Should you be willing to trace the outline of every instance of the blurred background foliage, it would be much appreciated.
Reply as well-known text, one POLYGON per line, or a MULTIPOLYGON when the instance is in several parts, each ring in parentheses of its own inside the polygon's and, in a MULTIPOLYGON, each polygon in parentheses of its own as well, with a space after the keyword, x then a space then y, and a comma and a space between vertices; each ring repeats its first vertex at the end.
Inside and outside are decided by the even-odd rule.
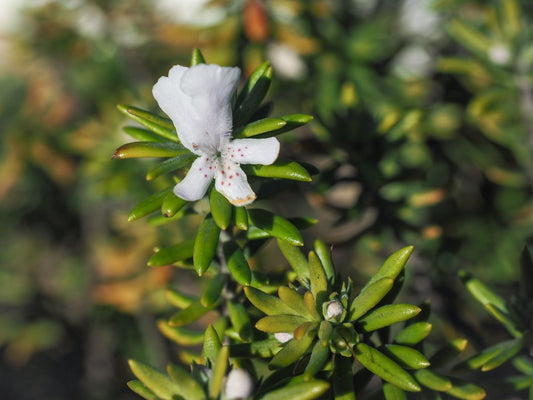
MULTIPOLYGON (((152 160, 111 161, 111 154, 126 139, 120 128, 127 122, 114 106, 122 102, 158 112, 150 87, 174 64, 188 64, 191 48, 198 47, 210 63, 241 66, 245 75, 267 58, 273 63, 275 78, 269 97, 274 101, 274 115, 302 112, 316 116, 313 124, 283 136, 282 152, 291 159, 313 164, 321 170, 310 185, 291 185, 269 205, 281 216, 315 216, 321 222, 305 233, 308 238, 318 237, 333 245, 336 267, 363 283, 387 255, 405 244, 415 244, 415 254, 407 273, 411 297, 429 300, 440 319, 439 330, 448 338, 467 335, 479 346, 490 344, 506 333, 481 313, 461 287, 456 271, 467 270, 506 296, 516 291, 520 251, 533 231, 533 5, 520 1, 408 0, 394 2, 374 0, 237 0, 126 0, 65 0, 57 1, 6 2, 0 41, 0 252, 0 391, 5 399, 136 399, 125 386, 128 356, 162 366, 175 351, 162 338, 155 325, 156 316, 169 311, 163 293, 169 283, 194 291, 193 275, 176 275, 172 268, 147 269, 146 262, 155 247, 168 245, 188 236, 199 220, 162 225, 160 220, 126 222, 131 205, 166 185, 158 180, 147 182, 143 178, 152 160)), ((267 246, 254 261, 255 268, 276 269, 285 263, 274 246, 267 246)))

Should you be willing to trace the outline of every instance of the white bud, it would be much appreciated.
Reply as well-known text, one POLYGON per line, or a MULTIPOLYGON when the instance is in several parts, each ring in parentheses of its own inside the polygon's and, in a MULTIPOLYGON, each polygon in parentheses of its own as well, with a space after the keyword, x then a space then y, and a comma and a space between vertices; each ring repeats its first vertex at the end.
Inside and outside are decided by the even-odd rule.
POLYGON ((234 369, 227 375, 226 380, 224 393, 226 399, 230 400, 245 399, 251 396, 253 389, 253 384, 251 376, 243 369, 239 369, 234 369))
POLYGON ((293 339, 293 334, 288 333, 284 332, 278 332, 280 333, 275 333, 274 336, 280 343, 285 343, 292 339, 293 339))
POLYGON ((327 320, 329 320, 333 319, 337 320, 342 316, 344 309, 341 303, 337 300, 332 300, 327 304, 326 309, 326 314, 325 316, 327 320))
POLYGON ((511 56, 508 46, 500 43, 494 45, 489 49, 488 54, 489 58, 494 64, 501 65, 507 64, 510 60, 511 56))

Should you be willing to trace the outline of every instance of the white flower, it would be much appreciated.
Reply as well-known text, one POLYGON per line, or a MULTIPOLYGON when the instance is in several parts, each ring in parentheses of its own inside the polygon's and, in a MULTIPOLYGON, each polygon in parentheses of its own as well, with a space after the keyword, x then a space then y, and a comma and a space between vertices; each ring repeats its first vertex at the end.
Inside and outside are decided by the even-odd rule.
POLYGON ((258 139, 231 139, 232 119, 231 98, 237 87, 240 75, 240 68, 201 64, 190 68, 177 65, 171 68, 168 77, 161 77, 153 88, 153 94, 161 109, 171 118, 181 142, 186 148, 199 156, 193 163, 185 178, 175 186, 174 193, 179 197, 189 201, 199 200, 204 196, 212 179, 215 178, 215 189, 225 196, 233 205, 242 206, 252 203, 256 197, 249 185, 245 174, 239 164, 255 164, 270 165, 277 159, 280 145, 276 138, 258 139))
POLYGON ((249 374, 243 369, 236 368, 231 371, 226 378, 225 388, 224 392, 226 399, 245 399, 251 396, 253 389, 253 383, 251 378, 249 374))

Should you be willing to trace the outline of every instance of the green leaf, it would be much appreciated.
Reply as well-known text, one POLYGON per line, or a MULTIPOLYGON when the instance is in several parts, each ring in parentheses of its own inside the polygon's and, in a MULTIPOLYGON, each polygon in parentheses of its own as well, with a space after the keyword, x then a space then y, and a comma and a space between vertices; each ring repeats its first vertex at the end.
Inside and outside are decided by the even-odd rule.
POLYGON ((308 400, 317 399, 329 389, 329 383, 317 380, 315 381, 291 384, 282 388, 274 390, 259 399, 262 400, 279 400, 283 399, 298 400, 308 400))
POLYGON ((377 350, 361 342, 355 345, 354 350, 357 360, 367 369, 384 380, 404 390, 412 392, 417 392, 422 389, 420 387, 413 377, 392 360, 377 350))
POLYGON ((251 137, 268 132, 274 131, 285 126, 287 123, 286 121, 280 118, 264 118, 250 123, 235 131, 234 133, 234 137, 239 138, 247 138, 251 137))
POLYGON ((140 381, 136 380, 132 380, 132 381, 127 382, 127 386, 134 392, 142 397, 147 400, 158 400, 158 397, 150 390, 140 381))
POLYGON ((174 157, 183 154, 188 154, 190 150, 188 150, 180 144, 166 142, 162 143, 158 142, 131 142, 123 145, 116 149, 112 156, 113 159, 139 158, 156 157, 174 157))
POLYGON ((371 309, 377 305, 390 290, 393 286, 394 282, 392 278, 385 277, 375 281, 371 284, 367 284, 353 301, 350 305, 350 311, 348 317, 348 321, 353 322, 365 314, 371 309))
POLYGON ((333 374, 331 378, 333 386, 334 400, 356 400, 354 388, 354 378, 352 372, 353 359, 350 357, 343 357, 335 356, 333 360, 334 364, 333 374))
POLYGON ((311 319, 313 319, 313 315, 308 310, 304 300, 304 296, 299 293, 295 290, 289 288, 285 286, 280 286, 278 290, 278 295, 281 300, 294 311, 295 314, 311 319))
POLYGON ((152 131, 162 137, 177 143, 179 142, 173 123, 169 119, 163 118, 157 115, 132 106, 118 105, 117 107, 121 112, 152 131))
POLYGON ((320 240, 315 240, 314 244, 314 248, 315 252, 319 258, 322 265, 326 274, 327 279, 329 282, 333 282, 335 275, 334 267, 332 261, 331 257, 330 250, 324 242, 320 240))
POLYGON ((180 311, 172 316, 169 321, 169 325, 179 327, 194 322, 204 315, 208 312, 215 307, 216 303, 208 307, 203 306, 199 300, 193 302, 186 308, 180 311))
POLYGON ((180 292, 175 289, 167 289, 165 292, 166 299, 169 303, 178 308, 182 309, 187 308, 191 304, 197 299, 193 296, 186 294, 180 292))
POLYGON ((232 325, 235 330, 239 335, 240 338, 245 341, 249 341, 251 338, 252 332, 250 319, 247 311, 245 307, 240 303, 235 302, 230 300, 227 304, 228 310, 228 314, 232 325))
POLYGON ((204 358, 210 361, 211 365, 214 363, 222 346, 220 338, 215 328, 210 324, 207 328, 205 332, 204 338, 203 351, 204 358))
POLYGON ((394 341, 399 344, 413 346, 417 344, 427 337, 431 331, 432 327, 432 324, 425 321, 422 321, 411 324, 396 334, 394 341))
POLYGON ((285 219, 270 212, 262 209, 250 209, 248 211, 249 223, 266 232, 270 235, 286 241, 295 246, 303 246, 303 239, 298 229, 291 223, 285 219))
POLYGON ((153 180, 161 175, 190 165, 197 157, 195 154, 188 152, 166 160, 158 164, 149 170, 146 176, 146 180, 153 180))
POLYGON ((250 343, 246 343, 232 344, 229 346, 230 352, 230 357, 245 358, 253 358, 257 357, 264 358, 268 358, 272 357, 280 351, 280 344, 278 340, 274 339, 267 339, 258 341, 256 340, 250 343))
POLYGON ((212 399, 216 399, 219 395, 223 384, 226 371, 228 364, 229 354, 229 350, 227 346, 223 346, 218 353, 215 363, 213 367, 211 376, 209 382, 209 397, 212 399))
POLYGON ((254 87, 258 82, 267 72, 270 67, 270 63, 267 61, 265 61, 256 68, 250 75, 243 86, 242 90, 238 95, 235 104, 236 108, 241 106, 245 99, 250 94, 254 87))
POLYGON ((168 376, 144 364, 134 360, 129 360, 129 365, 134 375, 151 391, 160 398, 164 400, 174 400, 176 396, 182 396, 183 393, 179 385, 171 380, 168 376))
POLYGON ((295 314, 294 310, 277 297, 267 294, 259 290, 249 286, 245 286, 244 289, 245 294, 248 299, 255 307, 263 312, 267 315, 290 314, 295 314))
POLYGON ((309 312, 312 316, 314 320, 320 320, 321 318, 320 314, 318 312, 318 306, 315 299, 313 295, 310 291, 308 291, 304 293, 304 301, 309 312))
POLYGON ((293 114, 280 117, 286 124, 278 129, 267 132, 260 135, 261 138, 276 136, 281 134, 295 129, 306 124, 312 120, 314 120, 312 116, 305 114, 293 114))
POLYGON ((176 196, 172 191, 164 199, 161 208, 161 212, 164 217, 169 218, 175 216, 177 212, 181 210, 188 202, 185 200, 176 196))
POLYGON ((209 307, 214 305, 219 299, 226 283, 228 277, 226 274, 218 273, 211 278, 207 284, 203 293, 200 300, 201 304, 205 307, 209 307))
POLYGON ((206 62, 201 52, 198 48, 194 48, 192 52, 190 64, 191 67, 195 66, 199 64, 205 64, 206 62))
POLYGON ((215 222, 220 229, 225 230, 227 229, 230 223, 232 214, 232 206, 229 202, 223 195, 213 188, 210 193, 210 208, 212 216, 215 222))
POLYGON ((485 349, 477 355, 468 359, 454 367, 454 371, 468 371, 468 370, 481 368, 482 371, 488 371, 500 365, 518 353, 522 347, 523 343, 523 339, 514 339, 498 343, 485 349))
POLYGON ((304 317, 297 315, 291 315, 282 314, 278 315, 273 315, 264 317, 259 320, 255 325, 258 330, 269 333, 280 333, 284 332, 289 333, 293 333, 299 326, 308 321, 304 317))
POLYGON ((429 360, 433 368, 438 368, 452 361, 456 360, 457 356, 465 350, 468 343, 467 339, 460 338, 453 340, 440 348, 429 360))
POLYGON ((371 311, 361 318, 356 321, 356 330, 359 332, 370 332, 393 324, 399 322, 407 320, 417 315, 422 310, 418 307, 410 304, 394 304, 383 306, 371 311))
POLYGON ((248 122, 250 118, 255 112, 263 100, 270 86, 273 73, 272 67, 267 63, 265 68, 264 69, 265 63, 255 69, 263 72, 259 75, 254 71, 240 94, 246 93, 241 102, 239 102, 240 95, 237 100, 236 107, 234 111, 234 126, 238 128, 248 122), (252 81, 252 77, 255 82, 251 86, 252 81))
POLYGON ((285 344, 282 350, 273 357, 269 364, 269 369, 279 369, 290 365, 298 361, 303 354, 307 351, 312 344, 315 337, 316 332, 309 324, 300 339, 293 338, 285 344))
POLYGON ((280 249, 292 268, 300 279, 309 279, 309 268, 306 257, 304 255, 301 250, 297 247, 284 240, 277 239, 277 243, 280 249))
POLYGON ((407 400, 407 397, 404 391, 396 386, 389 383, 384 383, 382 389, 385 400, 407 400))
POLYGON ((481 388, 473 384, 469 383, 464 383, 453 380, 452 383, 452 388, 446 392, 447 394, 455 397, 460 399, 469 400, 480 400, 486 397, 486 392, 481 388))
POLYGON ((224 245, 224 252, 226 257, 228 269, 236 282, 242 285, 249 285, 251 281, 252 275, 249 265, 242 251, 239 247, 233 246, 232 247, 229 243, 224 245))
POLYGON ((167 367, 167 372, 172 380, 177 383, 182 391, 182 397, 188 400, 205 400, 205 395, 203 390, 199 383, 191 377, 189 373, 186 370, 179 366, 174 364, 169 364, 167 367))
POLYGON ((242 166, 247 176, 251 175, 259 177, 284 179, 310 182, 312 179, 308 171, 301 165, 296 162, 282 159, 278 159, 273 164, 267 165, 262 165, 258 164, 242 166))
POLYGON ((246 231, 248 228, 248 216, 247 211, 245 207, 236 207, 235 206, 233 215, 234 217, 234 224, 239 230, 246 231))
POLYGON ((428 367, 430 364, 426 357, 418 351, 410 347, 401 345, 391 344, 386 344, 385 347, 389 355, 403 366, 408 368, 415 369, 420 369, 428 367))
POLYGON ((204 334, 203 331, 199 331, 181 327, 174 327, 169 325, 167 321, 163 320, 159 320, 157 323, 158 328, 164 336, 178 344, 185 346, 194 346, 203 343, 204 334))
POLYGON ((433 390, 437 391, 441 391, 445 392, 451 389, 452 385, 451 381, 447 378, 440 375, 434 372, 429 369, 422 369, 414 372, 414 376, 421 384, 433 390))
POLYGON ((304 372, 303 377, 304 381, 308 381, 314 377, 317 373, 321 371, 329 357, 330 353, 328 342, 327 338, 326 340, 318 340, 315 344, 311 353, 311 356, 307 365, 304 372))
POLYGON ((316 304, 321 307, 322 303, 327 300, 328 296, 328 283, 326 275, 320 260, 314 251, 310 251, 309 254, 310 287, 312 293, 316 301, 316 304))
POLYGON ((156 211, 160 209, 163 202, 166 196, 171 193, 173 188, 169 187, 152 195, 141 202, 135 206, 128 217, 128 221, 133 221, 143 217, 156 211))
POLYGON ((209 267, 217 251, 220 229, 216 224, 211 215, 207 215, 200 226, 195 240, 193 254, 193 264, 199 276, 202 276, 209 267))
POLYGON ((187 240, 187 241, 168 247, 162 249, 156 252, 148 261, 148 266, 152 267, 156 267, 169 265, 192 258, 193 254, 194 240, 187 240))
POLYGON ((387 278, 395 279, 400 273, 403 269, 409 258, 413 250, 413 246, 407 246, 397 251, 390 256, 376 273, 365 286, 368 286, 381 279, 386 277, 387 278))
POLYGON ((498 367, 515 356, 521 350, 523 346, 523 342, 522 338, 521 338, 503 342, 506 343, 505 349, 482 366, 481 371, 485 372, 489 371, 498 367))
POLYGON ((123 129, 128 135, 137 140, 143 142, 161 142, 165 140, 151 131, 143 128, 127 126, 123 128, 123 129))

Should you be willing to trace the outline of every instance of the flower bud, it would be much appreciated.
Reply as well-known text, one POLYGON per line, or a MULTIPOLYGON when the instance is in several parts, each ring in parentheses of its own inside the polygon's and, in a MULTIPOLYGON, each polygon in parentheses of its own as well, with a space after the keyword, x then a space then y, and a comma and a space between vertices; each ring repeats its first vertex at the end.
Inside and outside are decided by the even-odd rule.
POLYGON ((293 334, 288 333, 284 332, 278 332, 280 333, 275 333, 274 336, 280 343, 285 343, 292 339, 293 339, 293 334))
POLYGON ((324 315, 327 321, 328 320, 334 320, 339 321, 344 311, 344 309, 341 303, 336 299, 329 301, 326 305, 324 315))
POLYGON ((245 399, 251 396, 253 389, 253 384, 251 376, 243 369, 235 368, 227 375, 226 380, 224 393, 226 399, 230 400, 245 399))

